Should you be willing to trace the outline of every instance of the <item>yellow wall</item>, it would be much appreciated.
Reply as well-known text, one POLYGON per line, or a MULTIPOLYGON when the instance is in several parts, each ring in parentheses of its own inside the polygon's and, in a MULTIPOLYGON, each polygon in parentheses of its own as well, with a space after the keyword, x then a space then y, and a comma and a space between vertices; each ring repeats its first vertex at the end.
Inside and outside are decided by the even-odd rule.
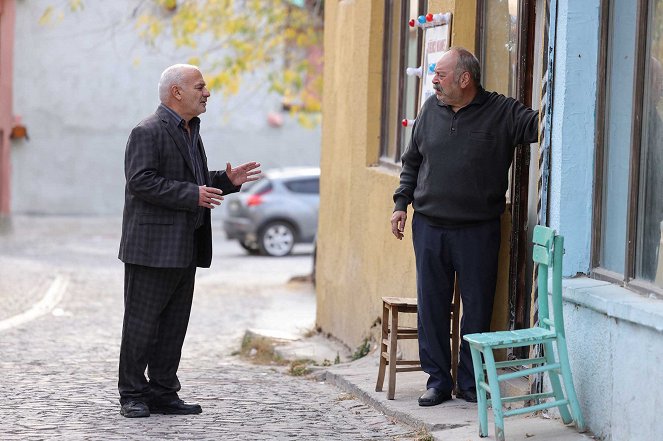
MULTIPOLYGON (((381 296, 416 297, 414 257, 408 218, 405 240, 398 241, 391 234, 389 221, 393 208, 392 195, 398 184, 398 169, 378 166, 380 131, 384 0, 342 0, 325 3, 325 50, 321 171, 321 195, 316 276, 317 286, 317 324, 325 332, 332 334, 353 349, 360 345, 365 338, 378 337, 376 320, 381 316, 381 296)), ((475 46, 475 1, 437 1, 431 0, 430 12, 453 12, 452 44, 473 50, 475 46)), ((503 241, 508 246, 508 229, 503 241)), ((503 231, 511 225, 503 225, 503 231)), ((416 323, 412 317, 409 324, 416 323)))

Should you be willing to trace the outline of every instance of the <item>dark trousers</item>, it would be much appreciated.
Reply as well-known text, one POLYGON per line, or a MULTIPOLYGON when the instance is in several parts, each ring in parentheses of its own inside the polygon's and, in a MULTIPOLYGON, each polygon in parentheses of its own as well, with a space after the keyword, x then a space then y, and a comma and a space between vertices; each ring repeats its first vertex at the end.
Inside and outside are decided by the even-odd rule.
POLYGON ((177 393, 180 389, 180 383, 176 375, 181 357, 181 351, 188 325, 193 295, 196 267, 194 263, 187 268, 156 268, 130 264, 125 264, 124 302, 125 306, 119 367, 119 376, 118 387, 122 404, 132 399, 146 401, 167 401, 178 398, 177 393), (147 367, 149 380, 144 376, 147 367))
MULTIPOLYGON (((427 388, 434 387, 445 392, 452 392, 453 386, 450 371, 451 364, 450 349, 450 317, 455 275, 457 275, 463 308, 461 324, 461 335, 488 331, 490 327, 497 276, 498 257, 500 242, 500 219, 477 225, 459 228, 449 228, 430 225, 425 218, 415 213, 412 224, 413 240, 416 259, 417 283, 419 351, 422 369, 429 375, 427 388)), ((458 370, 458 386, 460 390, 475 389, 475 383, 470 350, 467 343, 461 339, 461 346, 458 370)))

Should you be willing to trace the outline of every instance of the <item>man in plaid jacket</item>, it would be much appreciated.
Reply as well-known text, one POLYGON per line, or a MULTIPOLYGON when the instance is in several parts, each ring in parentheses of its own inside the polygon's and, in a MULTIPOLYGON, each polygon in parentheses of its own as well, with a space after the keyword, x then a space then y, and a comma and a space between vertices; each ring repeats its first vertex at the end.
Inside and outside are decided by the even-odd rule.
POLYGON ((191 308, 196 267, 210 267, 212 257, 211 226, 211 210, 223 200, 222 195, 238 191, 243 183, 259 179, 259 163, 250 162, 234 168, 228 163, 225 171, 208 171, 206 154, 199 134, 200 122, 198 115, 206 111, 206 102, 210 94, 199 69, 191 65, 178 64, 168 68, 162 73, 159 85, 160 104, 155 113, 145 119, 133 129, 127 143, 125 157, 125 202, 119 258, 125 263, 124 301, 125 308, 119 366, 119 390, 122 415, 126 417, 147 417, 151 413, 174 414, 196 414, 202 411, 200 405, 186 403, 179 398, 180 385, 177 373, 191 308), (149 380, 144 376, 147 367, 149 380))

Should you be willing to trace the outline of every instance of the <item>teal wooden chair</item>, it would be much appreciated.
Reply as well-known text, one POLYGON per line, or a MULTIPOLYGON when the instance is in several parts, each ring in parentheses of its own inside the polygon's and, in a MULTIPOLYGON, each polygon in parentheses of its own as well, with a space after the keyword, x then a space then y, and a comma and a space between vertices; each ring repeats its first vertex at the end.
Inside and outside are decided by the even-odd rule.
POLYGON ((562 307, 562 272, 563 236, 556 235, 554 229, 536 225, 533 236, 533 261, 538 264, 538 284, 539 326, 528 329, 471 334, 462 337, 470 344, 475 376, 478 401, 479 431, 480 438, 488 436, 488 422, 487 409, 489 405, 487 394, 490 394, 495 423, 495 436, 497 440, 504 441, 504 417, 533 412, 549 408, 557 407, 565 425, 574 422, 579 432, 586 430, 573 384, 566 343, 562 307), (499 382, 534 374, 548 372, 553 392, 529 394, 511 397, 501 397, 499 382), (495 361, 493 351, 497 349, 528 346, 542 343, 544 352, 542 357, 499 362, 495 361), (550 315, 548 301, 548 273, 552 269, 552 297, 553 319, 550 315), (505 410, 503 404, 524 401, 526 407, 505 410), (531 366, 514 372, 498 373, 498 369, 517 366, 531 366), (485 360, 482 364, 482 353, 485 360))

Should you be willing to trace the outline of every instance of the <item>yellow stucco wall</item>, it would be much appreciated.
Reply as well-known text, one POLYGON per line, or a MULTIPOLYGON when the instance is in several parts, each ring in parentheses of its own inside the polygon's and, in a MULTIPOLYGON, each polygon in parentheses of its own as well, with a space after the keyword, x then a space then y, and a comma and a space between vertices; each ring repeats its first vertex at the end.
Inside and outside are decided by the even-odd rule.
MULTIPOLYGON (((317 286, 317 325, 325 332, 332 334, 353 349, 359 346, 366 338, 377 337, 379 328, 376 322, 381 315, 381 296, 416 296, 414 258, 408 220, 405 239, 399 242, 391 235, 389 220, 393 209, 392 194, 398 184, 398 169, 378 166, 380 131, 384 0, 341 0, 325 3, 325 51, 321 172, 321 195, 316 276, 317 286)), ((431 12, 453 12, 452 44, 473 50, 475 46, 475 1, 432 1, 429 8, 431 12)), ((407 321, 415 324, 414 316, 407 321)))

